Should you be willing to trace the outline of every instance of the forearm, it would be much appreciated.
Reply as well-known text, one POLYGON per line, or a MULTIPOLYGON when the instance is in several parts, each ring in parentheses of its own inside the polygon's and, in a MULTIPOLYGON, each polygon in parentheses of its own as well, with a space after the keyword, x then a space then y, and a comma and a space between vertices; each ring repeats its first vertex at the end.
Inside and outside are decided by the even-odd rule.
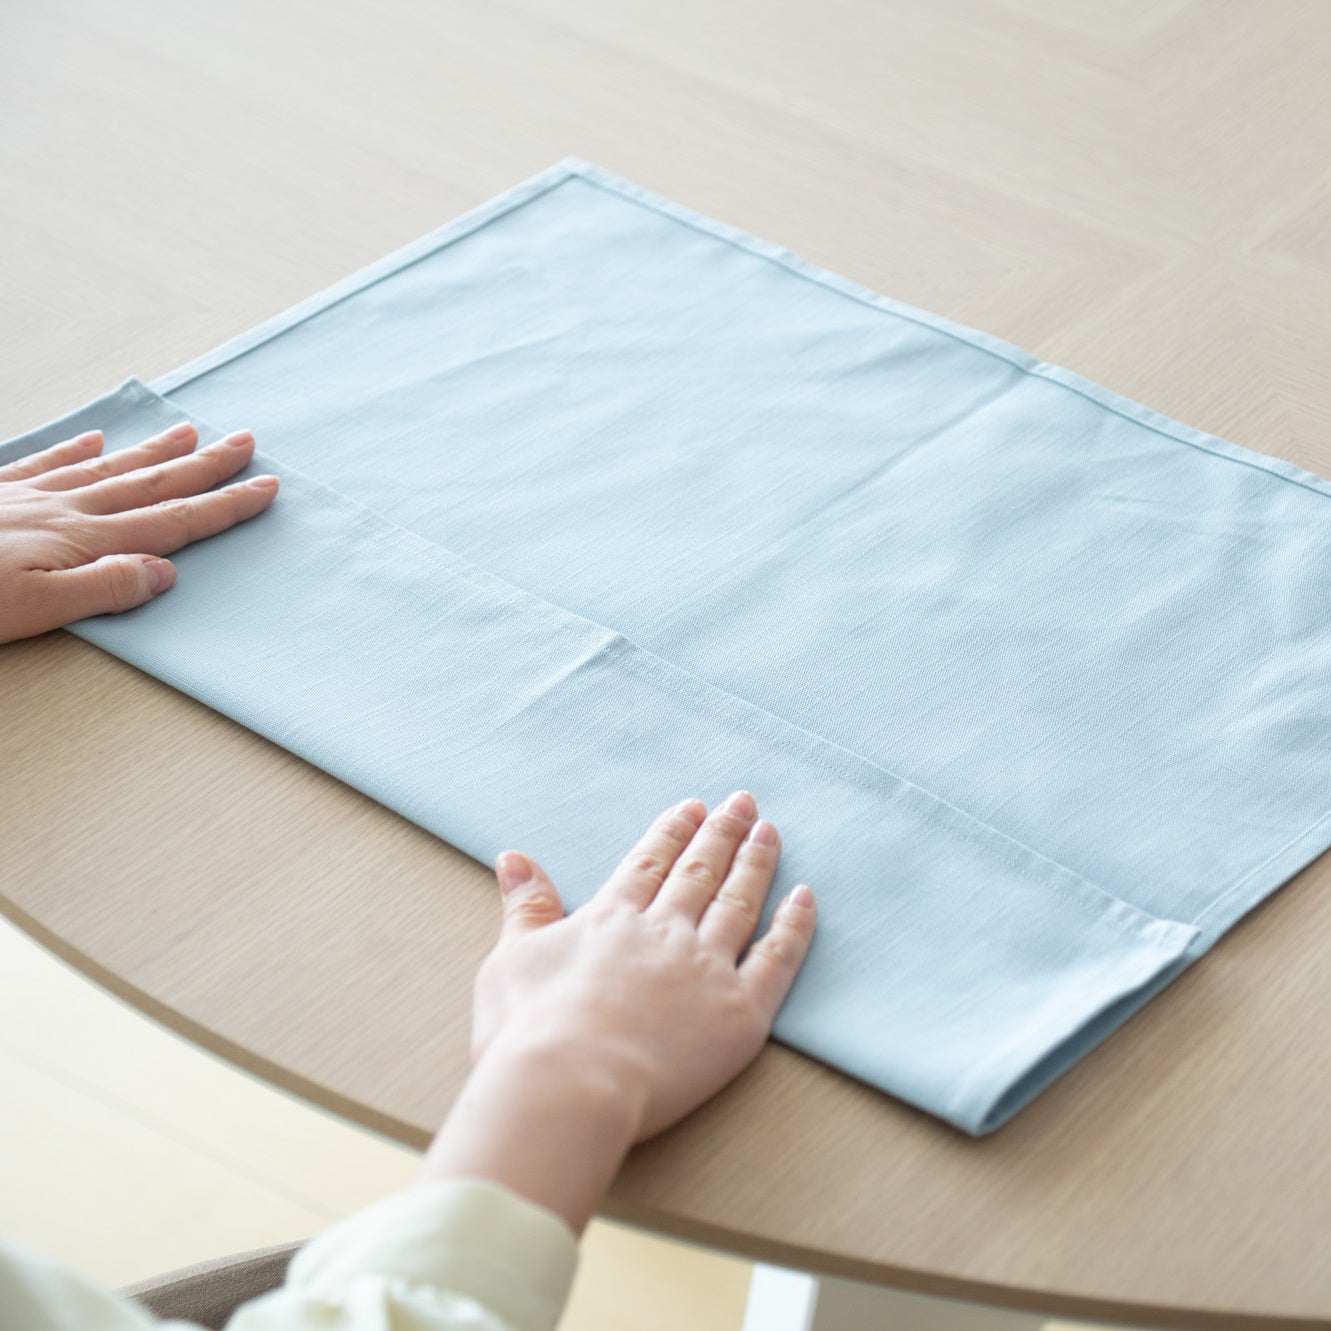
POLYGON ((496 1044, 488 1048, 473 1071, 426 1156, 420 1179, 482 1178, 492 1180, 561 1217, 577 1234, 583 1231, 637 1135, 640 1111, 622 1085, 594 1061, 577 1057, 573 1051, 551 1045, 496 1044))

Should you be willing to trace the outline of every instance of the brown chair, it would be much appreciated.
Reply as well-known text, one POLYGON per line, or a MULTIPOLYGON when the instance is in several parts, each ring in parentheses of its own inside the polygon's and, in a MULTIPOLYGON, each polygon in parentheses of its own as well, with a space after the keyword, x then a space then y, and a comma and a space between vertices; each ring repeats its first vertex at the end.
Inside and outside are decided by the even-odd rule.
POLYGON ((160 1319, 180 1319, 194 1322, 212 1331, 220 1331, 236 1308, 245 1302, 278 1287, 283 1281, 289 1262, 301 1243, 295 1242, 233 1255, 178 1269, 123 1288, 120 1293, 138 1303, 160 1319))

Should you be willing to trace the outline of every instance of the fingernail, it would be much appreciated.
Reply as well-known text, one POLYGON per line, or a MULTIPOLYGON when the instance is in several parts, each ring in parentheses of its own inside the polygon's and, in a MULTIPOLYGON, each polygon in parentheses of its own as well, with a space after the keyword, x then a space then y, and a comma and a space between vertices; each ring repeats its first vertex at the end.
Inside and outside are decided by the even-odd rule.
POLYGON ((728 797, 723 806, 724 811, 748 818, 753 817, 756 812, 756 802, 750 792, 743 790, 735 792, 728 797))
POLYGON ((269 475, 256 477, 251 479, 246 482, 250 487, 262 490, 274 490, 278 488, 280 482, 278 477, 269 475))
POLYGON ((695 797, 684 800, 671 810, 672 815, 681 815, 698 826, 706 816, 705 805, 695 797))
POLYGON ((794 888, 787 898, 787 904, 807 909, 814 905, 814 894, 808 885, 800 884, 794 888))
POLYGON ((154 558, 143 561, 143 565, 149 574, 152 595, 156 595, 172 585, 175 579, 175 568, 169 561, 159 558, 154 558))
POLYGON ((764 819, 759 819, 750 830, 746 839, 752 843, 767 846, 773 846, 777 844, 778 839, 776 827, 770 822, 764 819))
POLYGON ((519 852, 502 852, 496 860, 496 873, 501 891, 506 892, 531 878, 530 865, 525 856, 519 852))
POLYGON ((182 422, 165 431, 163 437, 175 441, 180 441, 192 437, 195 428, 188 422, 182 422))

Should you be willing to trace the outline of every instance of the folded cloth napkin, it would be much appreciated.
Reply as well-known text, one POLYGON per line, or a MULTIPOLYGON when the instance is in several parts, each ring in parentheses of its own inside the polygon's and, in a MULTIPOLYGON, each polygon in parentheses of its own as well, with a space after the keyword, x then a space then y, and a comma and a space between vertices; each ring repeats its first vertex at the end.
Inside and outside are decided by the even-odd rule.
POLYGON ((482 860, 515 845, 540 858, 573 905, 587 899, 652 815, 684 796, 751 788, 787 845, 772 897, 809 880, 821 900, 819 936, 776 1026, 778 1037, 975 1134, 994 1129, 1194 960, 1246 911, 1331 843, 1331 485, 1298 469, 1177 423, 993 338, 892 301, 586 164, 571 159, 148 387, 137 381, 0 449, 3 462, 95 425, 118 448, 178 420, 252 426, 284 488, 270 512, 178 555, 180 589, 128 614, 82 621, 74 631, 286 746, 482 860))

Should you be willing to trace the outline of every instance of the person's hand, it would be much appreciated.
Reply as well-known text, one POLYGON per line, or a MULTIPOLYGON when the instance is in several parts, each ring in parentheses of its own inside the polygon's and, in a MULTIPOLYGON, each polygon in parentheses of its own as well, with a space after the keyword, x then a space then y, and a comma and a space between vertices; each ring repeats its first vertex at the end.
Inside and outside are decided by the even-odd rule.
POLYGON ((553 1047, 585 1067, 598 1066, 633 1108, 636 1141, 657 1134, 714 1094, 758 1054, 806 952, 815 920, 809 888, 797 889, 761 939, 740 959, 752 936, 780 855, 780 839, 772 823, 756 819, 755 801, 740 791, 705 819, 701 801, 689 800, 661 816, 588 905, 566 918, 556 889, 540 866, 520 852, 506 852, 496 863, 504 903, 504 921, 499 943, 480 968, 475 987, 473 1056, 479 1060, 492 1045, 553 1047))
POLYGON ((277 491, 279 478, 264 475, 211 492, 211 488, 246 466, 254 451, 253 436, 239 432, 195 452, 198 435, 193 425, 182 424, 133 447, 101 457, 102 433, 92 431, 0 468, 0 643, 39 634, 93 614, 124 611, 145 602, 173 585, 177 570, 164 556, 192 542, 225 530, 267 509, 277 491))
POLYGON ((665 1129, 718 1091, 757 1056, 808 949, 816 919, 810 888, 799 885, 778 908, 767 931, 749 947, 779 857, 780 840, 771 822, 757 821, 754 797, 740 791, 709 816, 699 800, 688 800, 661 816, 589 904, 566 918, 556 889, 539 865, 520 852, 505 852, 496 863, 505 914, 500 940, 479 971, 475 991, 473 1054, 476 1067, 426 1163, 427 1178, 469 1173, 497 1179, 564 1216, 576 1230, 586 1221, 629 1146, 665 1129))

